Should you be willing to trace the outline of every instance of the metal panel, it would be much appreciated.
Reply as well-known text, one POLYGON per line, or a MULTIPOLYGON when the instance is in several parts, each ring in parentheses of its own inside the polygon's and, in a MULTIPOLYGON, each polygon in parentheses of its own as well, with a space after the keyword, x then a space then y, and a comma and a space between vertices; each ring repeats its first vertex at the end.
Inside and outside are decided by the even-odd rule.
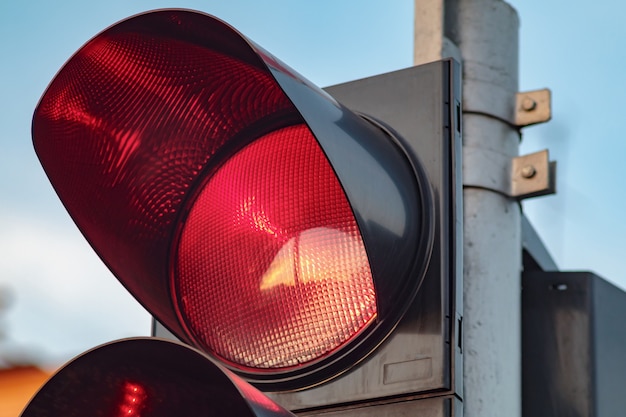
POLYGON ((626 330, 626 293, 591 272, 533 272, 523 273, 523 417, 605 417, 622 415, 626 407, 626 330))

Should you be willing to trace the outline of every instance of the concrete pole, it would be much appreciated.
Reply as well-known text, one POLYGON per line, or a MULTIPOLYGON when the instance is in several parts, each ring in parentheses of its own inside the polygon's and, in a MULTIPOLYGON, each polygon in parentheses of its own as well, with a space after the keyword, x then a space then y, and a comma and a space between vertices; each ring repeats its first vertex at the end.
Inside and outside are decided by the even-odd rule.
MULTIPOLYGON (((521 413, 521 214, 518 202, 494 189, 464 185, 464 320, 463 344, 464 360, 464 392, 463 405, 465 417, 519 417, 521 413)), ((518 155, 520 134, 508 121, 514 120, 515 96, 518 90, 518 19, 516 11, 502 0, 415 0, 415 47, 414 60, 416 65, 448 57, 454 57, 463 63, 463 179, 482 176, 485 184, 510 173, 498 171, 498 163, 477 165, 473 161, 505 158, 510 159, 518 155)))

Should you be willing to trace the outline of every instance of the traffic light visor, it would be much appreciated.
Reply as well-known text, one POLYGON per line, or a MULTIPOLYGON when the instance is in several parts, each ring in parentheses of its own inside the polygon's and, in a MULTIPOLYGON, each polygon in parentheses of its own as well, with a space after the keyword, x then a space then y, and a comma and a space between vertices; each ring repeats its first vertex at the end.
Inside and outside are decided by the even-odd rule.
MULTIPOLYGON (((185 10, 162 10, 132 17, 108 28, 83 46, 61 69, 41 99, 33 118, 33 139, 38 156, 57 193, 83 234, 117 277, 144 306, 180 339, 196 346, 252 380, 264 381, 315 372, 348 354, 357 356, 354 347, 371 338, 363 352, 373 349, 393 327, 419 287, 430 250, 432 230, 428 223, 429 197, 417 163, 406 156, 389 131, 350 112, 285 65, 221 21, 207 15, 185 10), (363 178, 367 178, 375 189, 364 187, 363 178)), ((314 380, 324 380, 336 371, 324 371, 314 380)))
POLYGON ((21 417, 82 417, 87 416, 144 417, 239 416, 246 417, 265 416, 288 417, 293 415, 236 376, 221 368, 200 352, 179 343, 159 339, 145 338, 119 340, 93 349, 75 358, 63 367, 47 381, 22 412, 21 417))

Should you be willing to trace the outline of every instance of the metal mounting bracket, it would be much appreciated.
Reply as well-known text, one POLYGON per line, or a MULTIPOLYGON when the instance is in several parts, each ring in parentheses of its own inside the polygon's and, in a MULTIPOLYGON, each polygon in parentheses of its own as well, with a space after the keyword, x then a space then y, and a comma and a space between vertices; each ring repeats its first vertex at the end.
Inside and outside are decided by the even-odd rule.
POLYGON ((463 181, 464 187, 472 187, 488 189, 519 200, 556 193, 556 162, 549 160, 549 154, 547 150, 513 158, 496 152, 478 148, 464 147, 463 152, 464 165, 463 172, 463 181))
POLYGON ((509 196, 522 199, 556 193, 556 161, 549 161, 549 156, 548 149, 534 153, 517 157, 512 160, 511 192, 509 196))
POLYGON ((551 119, 551 93, 549 89, 542 89, 525 92, 520 92, 516 94, 515 119, 513 124, 519 128, 531 125, 546 122, 551 119))

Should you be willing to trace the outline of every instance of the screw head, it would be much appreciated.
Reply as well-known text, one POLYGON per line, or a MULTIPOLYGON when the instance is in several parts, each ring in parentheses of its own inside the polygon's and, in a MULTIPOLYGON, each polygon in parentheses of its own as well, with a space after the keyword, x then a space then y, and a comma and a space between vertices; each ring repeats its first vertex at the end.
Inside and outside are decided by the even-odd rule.
POLYGON ((529 98, 528 96, 523 99, 521 104, 523 110, 528 112, 534 110, 537 106, 537 102, 530 97, 529 98))
POLYGON ((527 165, 522 168, 521 173, 522 177, 529 179, 530 178, 534 177, 536 174, 536 170, 534 166, 532 165, 527 165))

